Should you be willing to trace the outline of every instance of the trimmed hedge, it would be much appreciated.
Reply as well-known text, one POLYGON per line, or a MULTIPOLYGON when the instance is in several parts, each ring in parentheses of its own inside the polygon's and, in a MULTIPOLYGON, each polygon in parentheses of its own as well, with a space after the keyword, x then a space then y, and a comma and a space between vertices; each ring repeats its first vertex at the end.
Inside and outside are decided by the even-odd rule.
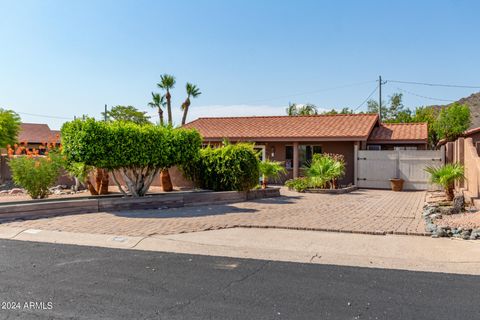
POLYGON ((105 122, 92 119, 78 120, 65 123, 62 128, 62 139, 63 153, 66 157, 68 162, 77 162, 118 173, 123 177, 131 194, 135 196, 142 196, 146 193, 156 174, 160 171, 176 165, 180 165, 196 159, 201 145, 201 138, 198 132, 194 130, 178 129, 153 125, 141 125, 129 122, 105 122))
POLYGON ((196 187, 217 191, 246 191, 251 189, 258 185, 259 179, 259 160, 257 154, 253 148, 252 144, 240 143, 238 144, 228 144, 224 146, 216 148, 210 146, 200 150, 200 157, 197 159, 181 166, 185 176, 193 181, 196 187))

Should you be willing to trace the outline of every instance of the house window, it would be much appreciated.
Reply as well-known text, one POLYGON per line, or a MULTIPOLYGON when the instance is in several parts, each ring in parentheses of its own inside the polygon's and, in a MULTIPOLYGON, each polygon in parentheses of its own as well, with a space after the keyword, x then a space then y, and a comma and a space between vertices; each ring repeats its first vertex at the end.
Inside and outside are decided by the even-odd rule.
POLYGON ((379 145, 367 145, 367 150, 379 151, 381 150, 381 146, 379 145))
MULTIPOLYGON (((322 147, 318 145, 299 145, 299 167, 304 167, 309 165, 311 161, 314 154, 319 154, 323 153, 322 147)), ((286 159, 285 163, 287 169, 293 169, 293 146, 286 146, 286 159)))
POLYGON ((286 154, 285 161, 285 165, 286 169, 292 169, 293 167, 293 146, 286 146, 285 153, 286 154))

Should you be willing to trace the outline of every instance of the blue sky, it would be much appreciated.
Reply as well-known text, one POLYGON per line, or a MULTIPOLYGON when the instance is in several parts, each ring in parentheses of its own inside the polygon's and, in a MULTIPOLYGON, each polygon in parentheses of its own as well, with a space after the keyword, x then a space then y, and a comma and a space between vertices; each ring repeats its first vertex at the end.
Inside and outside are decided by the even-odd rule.
MULTIPOLYGON (((480 86, 480 41, 478 41, 480 1, 318 1, 144 1, 140 0, 64 1, 0 1, 0 107, 15 109, 25 122, 45 122, 58 129, 66 119, 84 114, 99 117, 104 105, 133 105, 154 115, 154 110, 147 107, 151 91, 155 91, 161 73, 169 73, 177 76, 177 87, 172 91, 176 122, 181 121, 179 107, 185 96, 184 87, 186 80, 198 84, 203 94, 192 102, 190 120, 200 116, 254 115, 284 114, 288 102, 313 103, 324 109, 347 107, 356 108, 374 88, 378 74, 386 79, 480 86), (28 116, 24 113, 47 115, 51 117, 28 116)), ((419 86, 387 82, 383 89, 385 97, 403 88, 405 104, 411 107, 439 102, 419 97, 412 94, 442 99, 454 100, 480 90, 419 86)))

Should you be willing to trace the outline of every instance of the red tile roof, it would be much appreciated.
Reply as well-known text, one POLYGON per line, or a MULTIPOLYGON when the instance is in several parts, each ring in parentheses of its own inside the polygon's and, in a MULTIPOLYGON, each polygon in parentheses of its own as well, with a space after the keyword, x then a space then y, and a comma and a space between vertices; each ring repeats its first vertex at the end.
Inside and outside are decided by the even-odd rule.
POLYGON ((60 143, 59 135, 59 131, 55 130, 51 130, 47 124, 29 123, 21 123, 18 139, 19 142, 36 143, 54 142, 60 143))
POLYGON ((304 116, 280 116, 248 117, 234 117, 200 118, 187 124, 183 127, 197 129, 205 140, 221 140, 225 138, 232 140, 273 140, 278 141, 307 140, 366 140, 378 119, 378 115, 374 114, 353 114, 349 115, 326 115, 304 116))
POLYGON ((380 126, 374 128, 368 140, 370 142, 389 142, 387 141, 396 142, 402 141, 407 142, 428 142, 428 128, 427 123, 399 123, 397 124, 380 124, 380 126))

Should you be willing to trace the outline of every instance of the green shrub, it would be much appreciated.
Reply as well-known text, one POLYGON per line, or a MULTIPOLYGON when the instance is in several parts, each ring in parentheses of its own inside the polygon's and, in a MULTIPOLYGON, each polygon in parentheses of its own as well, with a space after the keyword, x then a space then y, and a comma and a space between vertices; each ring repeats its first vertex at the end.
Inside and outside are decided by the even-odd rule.
POLYGON ((191 179, 197 187, 217 191, 246 191, 252 189, 258 184, 259 174, 259 161, 252 144, 238 143, 240 144, 228 144, 224 146, 216 148, 210 146, 200 150, 200 157, 194 161, 186 163, 182 166, 182 170, 187 178, 191 179))
POLYGON ((302 192, 306 190, 309 186, 309 183, 308 178, 304 177, 300 177, 302 178, 297 178, 288 180, 285 182, 285 186, 289 188, 290 190, 294 190, 298 192, 302 192))
POLYGON ((273 179, 277 179, 281 177, 283 175, 287 173, 287 171, 284 166, 281 162, 273 161, 272 161, 268 159, 264 160, 259 163, 260 174, 262 175, 263 185, 264 188, 267 187, 267 183, 268 179, 272 178, 273 179))
POLYGON ((430 174, 430 181, 435 184, 439 185, 443 187, 446 193, 448 200, 453 200, 454 196, 454 183, 457 181, 461 181, 465 179, 464 172, 464 167, 460 164, 457 163, 453 164, 447 164, 443 166, 439 167, 428 167, 424 170, 430 174))
POLYGON ((49 193, 49 188, 53 186, 59 177, 63 162, 60 153, 51 151, 47 156, 20 155, 11 157, 9 161, 9 165, 11 169, 13 181, 18 185, 25 189, 30 196, 34 199, 39 199, 46 198, 49 193))
POLYGON ((78 120, 65 123, 62 128, 62 138, 63 152, 69 163, 77 162, 90 166, 106 169, 113 173, 114 181, 119 181, 114 177, 119 174, 124 180, 130 193, 134 196, 141 196, 145 195, 158 172, 173 166, 196 160, 201 144, 201 138, 198 132, 194 130, 178 129, 153 125, 141 125, 129 122, 105 122, 92 119, 78 120))
POLYGON ((334 188, 337 180, 343 176, 345 172, 345 163, 342 157, 338 155, 322 154, 314 154, 310 165, 306 171, 306 175, 308 178, 309 186, 313 188, 334 188))

